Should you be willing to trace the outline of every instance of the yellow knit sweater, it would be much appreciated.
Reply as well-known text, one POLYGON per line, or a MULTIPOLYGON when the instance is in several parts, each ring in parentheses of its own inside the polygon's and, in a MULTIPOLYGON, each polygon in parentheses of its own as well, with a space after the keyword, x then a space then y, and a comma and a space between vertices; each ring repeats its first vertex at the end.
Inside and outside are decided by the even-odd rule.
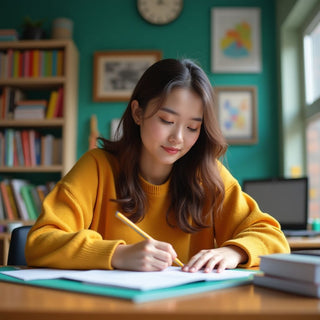
MULTIPOLYGON (((70 269, 112 269, 111 260, 114 250, 120 243, 129 244, 142 241, 142 237, 114 216, 118 208, 117 204, 108 200, 116 198, 114 174, 118 167, 117 160, 111 155, 101 149, 94 149, 83 155, 73 168, 56 186, 44 201, 42 213, 32 228, 28 237, 25 251, 28 265, 70 269)), ((233 245, 237 246, 245 250, 249 258, 244 268, 259 265, 259 255, 281 252, 289 252, 289 246, 277 222, 269 215, 261 212, 256 202, 242 191, 238 183, 231 175, 226 168, 221 165, 221 176, 225 185, 225 198, 222 212, 213 216, 214 228, 208 228, 193 234, 187 234, 177 228, 173 228, 167 225, 165 216, 168 206, 168 198, 169 182, 159 185, 153 185, 142 179, 141 184, 148 197, 149 205, 145 217, 138 225, 155 239, 171 243, 176 251, 180 260, 185 263, 196 253, 202 249, 233 245)))

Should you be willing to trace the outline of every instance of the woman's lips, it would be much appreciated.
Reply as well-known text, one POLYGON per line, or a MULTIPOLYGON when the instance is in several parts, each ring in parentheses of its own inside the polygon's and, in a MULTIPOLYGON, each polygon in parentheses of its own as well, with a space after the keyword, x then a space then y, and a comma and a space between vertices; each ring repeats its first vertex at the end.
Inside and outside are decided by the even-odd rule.
POLYGON ((162 148, 168 153, 171 154, 175 154, 179 152, 179 149, 171 147, 167 147, 163 146, 162 148))

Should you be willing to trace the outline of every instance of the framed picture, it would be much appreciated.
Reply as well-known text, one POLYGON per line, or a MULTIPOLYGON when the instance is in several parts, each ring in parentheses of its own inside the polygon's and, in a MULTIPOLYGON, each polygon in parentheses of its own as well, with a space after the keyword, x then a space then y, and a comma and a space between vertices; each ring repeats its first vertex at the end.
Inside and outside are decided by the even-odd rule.
POLYGON ((257 73, 261 71, 261 66, 260 19, 260 8, 214 8, 211 12, 211 60, 212 72, 219 73, 257 73))
POLYGON ((132 92, 140 77, 147 68, 157 61, 160 60, 162 55, 160 51, 110 51, 106 52, 94 52, 94 59, 93 90, 93 101, 128 101, 132 92))
POLYGON ((253 85, 249 87, 214 87, 217 108, 218 118, 222 132, 224 136, 229 144, 253 144, 257 142, 257 104, 256 89, 253 85))

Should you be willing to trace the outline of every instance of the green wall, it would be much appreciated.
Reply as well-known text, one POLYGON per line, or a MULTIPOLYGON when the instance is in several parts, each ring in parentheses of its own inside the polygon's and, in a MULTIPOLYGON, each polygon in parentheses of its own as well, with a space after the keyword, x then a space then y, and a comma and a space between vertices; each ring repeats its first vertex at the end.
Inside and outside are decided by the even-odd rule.
POLYGON ((45 26, 49 35, 52 21, 58 17, 68 17, 74 21, 74 40, 80 52, 79 81, 78 146, 78 158, 87 150, 90 119, 91 114, 97 114, 100 134, 109 137, 110 121, 116 117, 120 117, 127 103, 98 103, 92 101, 92 87, 93 55, 94 51, 109 50, 130 50, 157 49, 162 51, 164 58, 179 58, 184 57, 196 59, 207 73, 213 85, 256 85, 258 90, 258 128, 259 140, 257 144, 248 146, 230 146, 226 159, 227 165, 236 178, 241 181, 246 178, 253 178, 275 176, 279 175, 278 116, 277 98, 276 51, 276 43, 275 0, 184 0, 184 8, 179 18, 171 24, 164 26, 155 26, 147 23, 138 14, 135 0, 45 0, 1 0, 0 11, 0 28, 15 28, 21 31, 21 24, 26 14, 35 19, 46 19, 45 26), (261 30, 263 66, 263 71, 258 74, 212 74, 210 70, 210 10, 216 6, 252 6, 261 8, 261 30))

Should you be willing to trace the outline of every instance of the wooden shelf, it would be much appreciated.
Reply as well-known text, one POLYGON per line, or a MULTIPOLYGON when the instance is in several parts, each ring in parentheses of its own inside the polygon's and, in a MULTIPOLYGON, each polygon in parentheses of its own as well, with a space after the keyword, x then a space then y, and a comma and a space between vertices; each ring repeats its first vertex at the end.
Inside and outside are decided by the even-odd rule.
POLYGON ((0 124, 0 128, 3 127, 61 127, 63 126, 65 122, 64 118, 53 118, 53 119, 33 120, 1 120, 0 124))
POLYGON ((8 48, 21 50, 28 49, 46 49, 59 48, 64 49, 67 47, 74 46, 73 42, 69 40, 58 40, 49 39, 45 40, 33 40, 11 41, 3 41, 0 43, 0 47, 1 49, 5 48, 6 49, 8 48))
POLYGON ((63 85, 65 82, 65 77, 22 77, 20 78, 12 78, 0 79, 0 86, 7 86, 18 87, 24 89, 41 89, 53 87, 60 85, 63 85))
POLYGON ((63 166, 61 165, 53 165, 51 166, 31 166, 33 167, 17 166, 10 167, 4 166, 0 166, 0 172, 6 173, 15 172, 30 172, 34 173, 39 172, 61 172, 63 168, 63 166))

